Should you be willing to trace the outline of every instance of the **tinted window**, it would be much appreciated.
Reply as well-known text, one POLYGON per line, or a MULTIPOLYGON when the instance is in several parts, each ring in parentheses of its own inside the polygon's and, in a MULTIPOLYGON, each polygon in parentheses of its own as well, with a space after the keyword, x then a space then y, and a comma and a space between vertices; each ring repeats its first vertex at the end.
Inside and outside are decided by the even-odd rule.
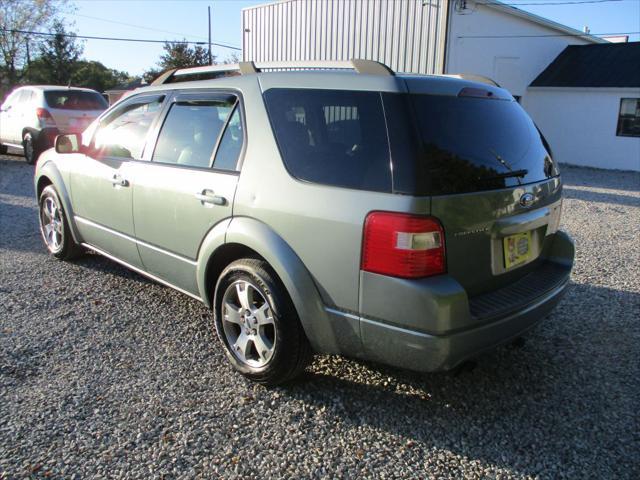
POLYGON ((375 191, 391 191, 391 174, 388 142, 380 93, 345 91, 301 89, 269 89, 264 95, 270 119, 284 163, 291 174, 300 179, 318 183, 375 191))
POLYGON ((152 161, 196 167, 210 167, 215 144, 233 107, 232 100, 227 101, 214 101, 178 102, 173 104, 162 127, 152 161))
POLYGON ((237 106, 226 128, 216 154, 214 168, 226 170, 236 170, 239 156, 242 149, 243 141, 243 132, 239 106, 237 106))
POLYGON ((107 104, 103 97, 98 92, 93 92, 73 90, 64 90, 62 91, 45 91, 44 94, 46 102, 50 108, 68 110, 103 110, 107 108, 107 104))
POLYGON ((125 103, 110 114, 100 123, 94 138, 94 146, 101 155, 137 159, 141 157, 147 132, 160 111, 164 97, 156 96, 125 103))
POLYGON ((621 100, 618 120, 617 133, 618 136, 627 136, 640 137, 640 98, 622 98, 621 100))
MULTIPOLYGON (((515 101, 483 98, 428 95, 411 95, 404 105, 395 100, 398 117, 408 110, 406 105, 410 103, 417 117, 419 152, 394 157, 394 166, 396 173, 396 188, 401 191, 436 194, 460 193, 502 188, 541 181, 556 174, 556 170, 536 128, 530 118, 515 101)), ((395 101, 386 95, 385 101, 391 103, 395 101)), ((392 150, 399 149, 395 141, 392 150)), ((398 125, 390 119, 389 125, 398 125)))

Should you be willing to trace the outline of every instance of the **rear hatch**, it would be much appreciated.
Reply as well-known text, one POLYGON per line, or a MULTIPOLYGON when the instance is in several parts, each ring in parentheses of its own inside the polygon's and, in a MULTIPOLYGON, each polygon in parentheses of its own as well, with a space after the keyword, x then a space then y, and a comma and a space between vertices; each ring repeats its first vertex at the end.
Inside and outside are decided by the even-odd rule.
POLYGON ((108 107, 107 103, 104 99, 98 92, 92 91, 65 89, 59 90, 49 90, 44 92, 47 109, 55 122, 57 128, 62 132, 81 132, 103 111, 108 107))
POLYGON ((470 297, 508 285, 534 270, 541 261, 548 234, 556 231, 560 217, 561 186, 557 170, 543 138, 530 118, 507 91, 487 85, 460 83, 454 94, 426 94, 425 84, 418 78, 407 78, 407 101, 415 116, 415 134, 421 140, 417 164, 413 168, 414 175, 397 175, 406 185, 397 185, 398 189, 431 196, 431 214, 440 220, 444 228, 448 273, 464 286, 470 297))

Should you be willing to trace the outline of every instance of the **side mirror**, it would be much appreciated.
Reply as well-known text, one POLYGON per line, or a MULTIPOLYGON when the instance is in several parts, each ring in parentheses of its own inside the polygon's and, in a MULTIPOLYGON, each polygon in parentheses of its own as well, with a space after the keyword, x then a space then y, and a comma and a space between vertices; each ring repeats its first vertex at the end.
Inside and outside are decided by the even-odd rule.
POLYGON ((62 154, 79 153, 81 152, 81 144, 80 139, 78 134, 74 133, 73 134, 59 135, 55 138, 55 151, 62 154))

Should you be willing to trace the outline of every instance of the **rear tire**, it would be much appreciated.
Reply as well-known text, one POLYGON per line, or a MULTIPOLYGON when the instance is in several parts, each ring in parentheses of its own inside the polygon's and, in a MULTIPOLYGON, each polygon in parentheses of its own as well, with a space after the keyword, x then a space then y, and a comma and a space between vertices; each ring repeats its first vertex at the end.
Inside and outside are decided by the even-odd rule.
POLYGON ((32 132, 26 132, 23 137, 23 146, 24 156, 27 164, 32 165, 36 163, 39 156, 41 152, 40 151, 36 141, 33 136, 32 132))
POLYGON ((262 260, 246 258, 233 262, 221 273, 215 289, 214 302, 214 320, 217 334, 223 346, 228 360, 237 371, 252 381, 266 385, 277 385, 292 379, 302 372, 311 359, 311 348, 300 323, 296 310, 284 286, 268 264, 262 260))
POLYGON ((83 251, 82 247, 77 244, 73 238, 68 223, 67 218, 58 195, 53 185, 49 185, 43 189, 39 199, 39 220, 42 237, 49 253, 55 257, 62 260, 70 260, 80 255, 83 251))
POLYGON ((7 153, 8 149, 9 148, 5 145, 0 144, 0 155, 3 155, 7 153))

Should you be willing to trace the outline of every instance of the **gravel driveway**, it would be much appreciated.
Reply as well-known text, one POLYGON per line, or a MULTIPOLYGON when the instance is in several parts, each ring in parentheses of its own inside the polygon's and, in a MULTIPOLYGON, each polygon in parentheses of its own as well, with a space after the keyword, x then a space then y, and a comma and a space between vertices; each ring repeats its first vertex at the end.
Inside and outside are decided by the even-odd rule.
POLYGON ((32 182, 33 169, 15 155, 0 157, 0 478, 191 478, 195 477, 280 478, 323 477, 370 478, 640 478, 640 175, 564 167, 566 191, 563 224, 576 240, 578 252, 571 287, 554 313, 528 336, 523 346, 508 346, 481 357, 472 372, 421 375, 332 356, 319 356, 298 383, 272 390, 251 384, 232 372, 212 333, 210 314, 200 303, 145 279, 93 254, 72 263, 62 263, 47 256, 39 236, 32 182))

